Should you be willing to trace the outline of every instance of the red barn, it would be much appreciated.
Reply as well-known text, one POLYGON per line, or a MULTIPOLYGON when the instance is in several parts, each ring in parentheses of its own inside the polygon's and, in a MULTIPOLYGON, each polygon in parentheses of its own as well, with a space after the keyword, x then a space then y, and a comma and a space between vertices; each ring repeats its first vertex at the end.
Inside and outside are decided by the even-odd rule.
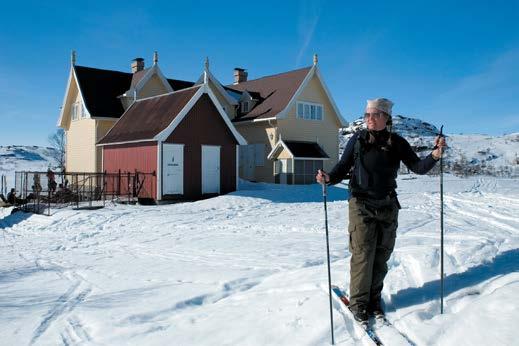
POLYGON ((132 104, 109 132, 97 144, 103 147, 103 170, 109 173, 128 172, 141 172, 145 173, 156 172, 156 180, 150 179, 144 182, 144 188, 155 196, 158 201, 166 199, 197 199, 216 194, 222 194, 237 190, 238 184, 238 145, 243 145, 247 143, 233 126, 210 88, 204 84, 163 95, 139 100, 132 104))

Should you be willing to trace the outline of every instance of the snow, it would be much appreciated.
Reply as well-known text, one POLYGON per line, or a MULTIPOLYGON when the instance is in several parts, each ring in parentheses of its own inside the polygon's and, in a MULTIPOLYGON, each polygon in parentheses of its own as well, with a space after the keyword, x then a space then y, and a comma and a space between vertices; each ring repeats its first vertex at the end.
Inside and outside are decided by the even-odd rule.
MULTIPOLYGON (((55 162, 52 156, 54 149, 46 147, 13 145, 11 146, 0 146, 0 176, 5 174, 7 182, 7 192, 11 187, 15 187, 15 171, 46 171, 50 167, 48 166, 55 167, 55 162)), ((0 193, 4 193, 1 190, 0 193)))
MULTIPOLYGON (((108 204, 106 208, 97 210, 58 209, 51 217, 19 213, 10 215, 10 209, 0 209, 0 334, 5 345, 54 345, 58 344, 111 345, 327 345, 330 341, 324 214, 320 186, 285 186, 242 182, 240 191, 203 201, 156 206, 108 204)), ((391 259, 383 293, 389 319, 401 334, 416 345, 510 345, 517 342, 515 312, 519 307, 519 185, 517 180, 482 176, 463 178, 445 175, 445 314, 439 315, 439 178, 432 176, 403 175, 398 179, 401 210, 396 248, 391 259)), ((328 208, 332 270, 332 281, 343 286, 348 285, 349 257, 346 229, 348 218, 345 185, 330 188, 328 208)), ((335 343, 342 345, 366 344, 370 342, 334 302, 335 343)), ((391 338, 385 344, 400 344, 391 338)))

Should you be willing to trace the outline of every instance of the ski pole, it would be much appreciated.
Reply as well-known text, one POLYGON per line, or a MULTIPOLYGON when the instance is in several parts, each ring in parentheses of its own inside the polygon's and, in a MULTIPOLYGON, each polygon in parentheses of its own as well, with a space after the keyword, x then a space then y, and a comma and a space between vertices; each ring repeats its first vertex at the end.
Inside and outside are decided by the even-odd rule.
POLYGON ((327 207, 327 193, 326 182, 323 182, 322 185, 323 196, 325 216, 326 243, 327 251, 327 265, 328 273, 329 295, 330 317, 331 329, 331 333, 332 345, 334 345, 334 333, 333 320, 331 288, 331 276, 330 263, 329 240, 328 228, 327 207))
MULTIPOLYGON (((444 292, 444 220, 443 213, 444 215, 443 206, 443 151, 440 156, 440 212, 441 210, 440 217, 441 239, 441 256, 440 265, 441 269, 440 288, 441 302, 440 306, 441 314, 443 314, 444 310, 443 304, 444 292)), ((440 129, 439 138, 444 137, 443 132, 443 124, 440 129)), ((436 145, 434 149, 438 148, 436 145)))

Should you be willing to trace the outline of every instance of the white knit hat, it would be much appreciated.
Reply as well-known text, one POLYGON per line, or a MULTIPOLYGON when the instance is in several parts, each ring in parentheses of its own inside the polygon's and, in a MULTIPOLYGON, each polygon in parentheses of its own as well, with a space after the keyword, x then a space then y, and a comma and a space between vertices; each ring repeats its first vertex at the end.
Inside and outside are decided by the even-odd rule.
POLYGON ((367 104, 366 108, 374 108, 378 110, 386 113, 389 115, 393 114, 392 113, 392 107, 394 103, 388 99, 384 98, 375 98, 377 99, 367 100, 367 104))

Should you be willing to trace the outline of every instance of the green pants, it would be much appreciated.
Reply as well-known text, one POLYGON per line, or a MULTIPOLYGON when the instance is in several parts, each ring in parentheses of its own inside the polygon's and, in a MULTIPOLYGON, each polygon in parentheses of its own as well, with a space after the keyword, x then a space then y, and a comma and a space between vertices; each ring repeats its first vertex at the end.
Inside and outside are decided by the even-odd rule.
POLYGON ((396 197, 384 200, 363 199, 352 197, 349 201, 349 248, 351 253, 350 272, 350 302, 352 307, 361 306, 367 308, 371 302, 375 302, 380 299, 383 286, 383 281, 388 271, 387 264, 395 245, 399 205, 396 197))

